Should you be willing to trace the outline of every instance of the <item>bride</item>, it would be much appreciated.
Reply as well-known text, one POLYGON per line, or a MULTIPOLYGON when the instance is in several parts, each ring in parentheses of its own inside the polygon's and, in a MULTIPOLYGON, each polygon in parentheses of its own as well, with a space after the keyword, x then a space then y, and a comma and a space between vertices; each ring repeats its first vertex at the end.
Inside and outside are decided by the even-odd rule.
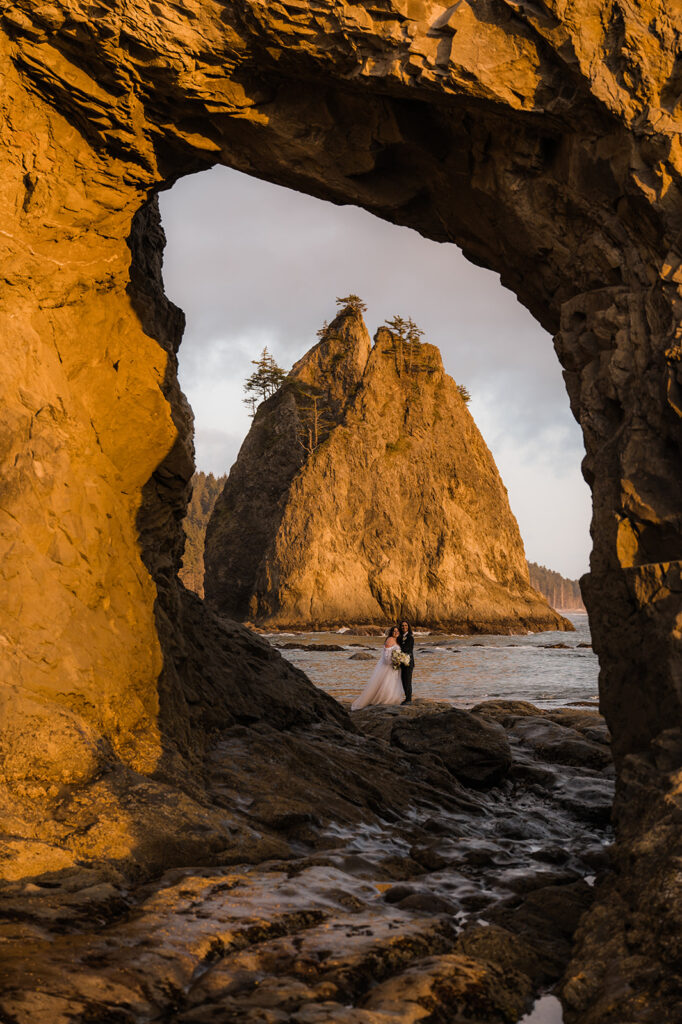
POLYGON ((403 703, 404 695, 399 668, 394 668, 392 662, 392 654, 396 648, 400 649, 398 644, 399 630, 397 626, 392 626, 388 633, 380 659, 363 691, 351 705, 351 710, 358 710, 369 705, 391 705, 403 703))

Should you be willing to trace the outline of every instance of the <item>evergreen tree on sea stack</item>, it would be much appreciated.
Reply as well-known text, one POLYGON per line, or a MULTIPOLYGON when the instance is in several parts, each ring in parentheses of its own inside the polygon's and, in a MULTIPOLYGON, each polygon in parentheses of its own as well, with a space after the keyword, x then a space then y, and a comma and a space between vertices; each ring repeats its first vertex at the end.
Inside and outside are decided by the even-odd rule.
POLYGON ((337 305, 344 311, 347 310, 358 315, 362 315, 367 309, 366 303, 356 294, 351 294, 345 297, 337 297, 336 300, 337 305))
MULTIPOLYGON (((405 318, 396 314, 391 318, 384 321, 394 340, 396 368, 400 375, 403 371, 410 374, 417 369, 416 359, 424 332, 414 321, 411 317, 405 318)), ((463 401, 468 404, 471 398, 471 394, 465 385, 457 384, 456 388, 463 401)))
POLYGON ((286 372, 276 362, 265 346, 258 360, 252 360, 252 365, 256 366, 256 370, 246 380, 244 387, 247 397, 242 401, 250 407, 252 417, 255 416, 256 407, 258 403, 274 395, 279 389, 286 377, 286 372))
POLYGON ((413 362, 414 346, 418 345, 425 332, 410 318, 406 319, 396 314, 393 318, 384 321, 394 338, 396 346, 396 366, 400 374, 404 368, 409 374, 412 370, 413 362))

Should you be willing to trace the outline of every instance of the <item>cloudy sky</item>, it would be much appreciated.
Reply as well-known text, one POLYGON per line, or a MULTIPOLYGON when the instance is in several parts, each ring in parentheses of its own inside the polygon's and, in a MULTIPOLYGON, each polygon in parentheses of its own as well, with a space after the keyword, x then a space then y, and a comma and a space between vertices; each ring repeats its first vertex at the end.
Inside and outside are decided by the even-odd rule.
POLYGON ((265 345, 286 370, 316 341, 316 330, 335 315, 335 296, 356 292, 367 304, 366 321, 371 334, 386 319, 396 314, 412 317, 425 332, 425 339, 441 348, 446 371, 471 391, 470 409, 497 462, 524 540, 527 557, 573 578, 588 570, 590 495, 581 475, 582 437, 572 416, 551 339, 492 273, 469 264, 455 246, 427 241, 411 230, 390 225, 355 207, 338 207, 221 167, 185 178, 161 196, 162 219, 168 240, 164 265, 166 292, 187 314, 187 329, 180 353, 180 380, 195 412, 197 467, 217 474, 229 470, 250 424, 241 388, 254 360, 265 345))

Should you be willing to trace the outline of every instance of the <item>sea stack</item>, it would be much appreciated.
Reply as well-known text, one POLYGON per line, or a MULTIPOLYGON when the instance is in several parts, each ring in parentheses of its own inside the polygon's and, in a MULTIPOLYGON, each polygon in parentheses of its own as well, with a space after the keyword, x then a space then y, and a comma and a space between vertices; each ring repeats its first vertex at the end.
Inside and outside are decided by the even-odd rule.
POLYGON ((320 334, 321 340, 295 364, 279 391, 260 405, 208 525, 205 552, 205 596, 221 614, 264 627, 310 629, 384 623, 402 616, 428 628, 461 633, 502 633, 573 628, 530 586, 522 539, 498 470, 455 381, 445 373, 438 348, 381 326, 371 343, 359 303, 350 303, 320 334))

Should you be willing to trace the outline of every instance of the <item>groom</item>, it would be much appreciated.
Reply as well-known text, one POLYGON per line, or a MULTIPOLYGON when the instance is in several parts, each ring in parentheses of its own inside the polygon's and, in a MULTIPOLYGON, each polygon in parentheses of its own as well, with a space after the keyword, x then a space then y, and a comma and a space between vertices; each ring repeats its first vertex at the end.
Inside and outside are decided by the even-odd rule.
POLYGON ((400 628, 400 634, 398 642, 402 652, 408 654, 410 658, 409 665, 401 665, 401 680, 405 695, 402 704, 409 704, 412 700, 412 675, 414 667, 414 640, 410 624, 407 620, 402 620, 400 628))

